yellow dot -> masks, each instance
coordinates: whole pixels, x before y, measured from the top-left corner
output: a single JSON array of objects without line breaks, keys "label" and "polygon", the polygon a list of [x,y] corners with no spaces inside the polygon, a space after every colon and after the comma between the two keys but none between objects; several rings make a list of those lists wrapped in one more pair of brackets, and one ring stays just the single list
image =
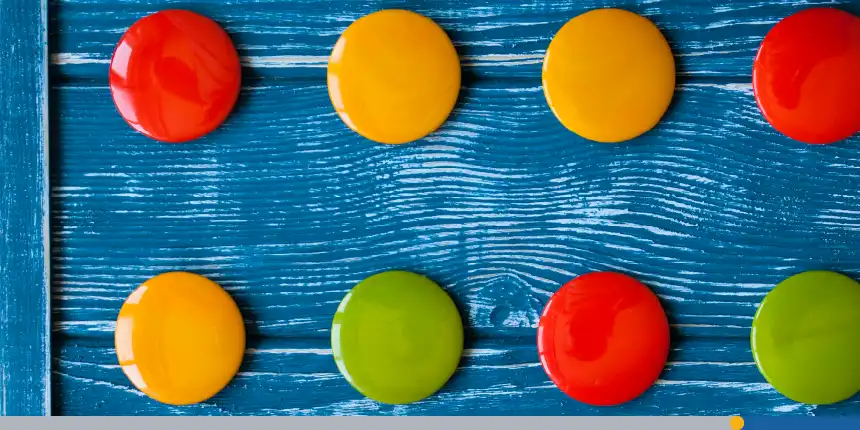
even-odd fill
[{"label": "yellow dot", "polygon": [[598,9],[577,16],[564,25],[549,45],[543,64],[543,85],[548,104],[556,116],[565,127],[584,138],[600,142],[620,142],[637,137],[655,126],[668,108],[673,95],[675,83],[675,66],[671,49],[659,29],[647,19],[634,13],[618,9]]},{"label": "yellow dot", "polygon": [[235,302],[220,286],[204,277],[186,272],[172,272],[153,277],[130,294],[121,308],[116,324],[115,343],[119,364],[126,375],[137,388],[152,398],[163,403],[181,405],[202,402],[213,396],[226,386],[236,373],[242,361],[245,345],[245,333],[243,319]]},{"label": "yellow dot", "polygon": [[459,59],[453,44],[443,30],[430,19],[414,12],[402,10],[383,10],[359,18],[347,28],[336,43],[329,60],[327,72],[328,90],[333,106],[345,124],[367,139],[388,144],[400,144],[420,139],[440,127],[452,111],[459,93],[461,76]]},{"label": "yellow dot", "polygon": [[732,416],[730,419],[730,425],[732,429],[733,430],[740,430],[743,428],[744,424],[744,420],[739,416]]}]

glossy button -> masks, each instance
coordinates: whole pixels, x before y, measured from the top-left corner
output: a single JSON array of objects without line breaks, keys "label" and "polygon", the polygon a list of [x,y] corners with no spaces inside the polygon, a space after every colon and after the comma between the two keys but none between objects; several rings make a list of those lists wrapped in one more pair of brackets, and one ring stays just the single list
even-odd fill
[{"label": "glossy button", "polygon": [[175,143],[196,139],[214,130],[225,120],[235,104],[239,93],[241,68],[236,50],[226,32],[215,22],[203,16],[184,10],[167,10],[144,17],[131,26],[120,40],[110,64],[110,86],[115,104],[123,118],[136,130],[156,140]]},{"label": "glossy button", "polygon": [[245,331],[242,317],[237,306],[228,294],[215,283],[202,276],[183,272],[170,272],[155,277],[147,281],[130,294],[121,309],[116,323],[115,344],[119,363],[124,373],[138,389],[159,402],[176,405],[190,404],[205,401],[223,389],[237,372],[243,357],[245,345]]},{"label": "glossy button", "polygon": [[463,348],[463,330],[461,318],[453,302],[443,289],[426,277],[409,272],[391,271],[371,276],[357,285],[344,297],[335,314],[331,331],[332,351],[339,370],[350,384],[362,394],[379,402],[391,404],[402,404],[414,402],[430,396],[442,387],[456,370]]},{"label": "glossy button", "polygon": [[646,286],[629,276],[608,272],[596,272],[577,277],[559,289],[551,298],[545,308],[538,325],[538,351],[542,365],[552,381],[564,392],[578,401],[597,406],[617,405],[634,399],[642,394],[656,381],[666,362],[669,346],[669,329],[667,319],[658,299]]},{"label": "glossy button", "polygon": [[860,390],[860,298],[860,284],[841,274],[824,271],[811,271],[795,275],[778,284],[763,300],[753,320],[751,336],[751,347],[756,364],[764,377],[777,391],[794,401],[812,404],[829,404],[848,399]]},{"label": "glossy button", "polygon": [[330,98],[336,111],[347,126],[366,138],[380,143],[397,144],[418,140],[440,127],[454,108],[460,88],[460,65],[457,53],[446,33],[430,19],[413,12],[402,10],[383,10],[365,16],[357,20],[346,29],[334,47],[328,63],[328,86]]},{"label": "glossy button", "polygon": [[577,16],[564,25],[554,37],[546,53],[543,65],[543,88],[549,107],[564,126],[584,138],[606,143],[630,140],[652,129],[666,112],[673,95],[675,83],[674,58],[667,42],[657,27],[647,19],[631,12],[618,9],[598,9]]},{"label": "glossy button", "polygon": [[860,18],[840,10],[828,8],[814,8],[799,12],[784,19],[774,26],[763,40],[753,66],[753,89],[760,110],[773,127],[789,137],[806,143],[823,144],[844,140],[860,130],[860,48]]}]

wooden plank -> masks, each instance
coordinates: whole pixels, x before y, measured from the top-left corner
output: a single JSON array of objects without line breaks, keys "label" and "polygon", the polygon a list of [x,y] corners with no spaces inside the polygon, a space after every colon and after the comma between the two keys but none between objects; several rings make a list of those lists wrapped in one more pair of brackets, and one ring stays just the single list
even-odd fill
[{"label": "wooden plank", "polygon": [[47,92],[46,5],[44,1],[22,0],[4,0],[0,5],[0,73],[0,202],[0,415],[43,415],[49,412],[50,361],[49,352],[49,310],[47,263],[47,175],[46,148]]},{"label": "wooden plank", "polygon": [[191,270],[214,278],[239,301],[253,334],[285,336],[326,335],[336,304],[355,283],[374,272],[397,268],[425,273],[449,289],[477,336],[533,336],[540,310],[552,292],[575,275],[594,270],[618,270],[641,278],[660,295],[678,333],[685,335],[747,337],[757,302],[780,280],[804,269],[833,269],[860,277],[860,173],[860,139],[829,146],[806,145],[786,139],[767,126],[756,108],[748,85],[689,84],[679,87],[673,109],[658,128],[633,142],[611,146],[585,142],[563,128],[547,109],[540,87],[522,82],[483,81],[464,89],[462,102],[443,129],[421,143],[398,146],[375,145],[350,132],[333,113],[323,84],[291,83],[245,88],[238,108],[222,129],[198,142],[179,145],[158,144],[134,132],[117,116],[106,87],[62,86],[54,94],[60,105],[53,188],[55,329],[67,334],[107,336],[125,296],[148,277],[167,270]]},{"label": "wooden plank", "polygon": [[742,339],[688,339],[674,345],[666,369],[655,386],[638,399],[616,407],[606,408],[588,407],[569,398],[555,387],[541,368],[532,337],[518,342],[481,340],[469,345],[457,373],[442,391],[422,402],[398,406],[382,405],[365,398],[351,388],[337,371],[326,339],[287,340],[279,339],[257,340],[250,346],[239,374],[218,396],[202,404],[183,407],[171,407],[151,400],[132,387],[117,364],[111,345],[104,341],[79,343],[80,339],[67,341],[55,350],[55,413],[66,415],[140,415],[144,414],[257,415],[500,415],[810,415],[838,415],[856,411],[860,398],[830,406],[818,406],[797,404],[780,395],[759,374],[751,358],[748,342]]},{"label": "wooden plank", "polygon": [[54,0],[53,27],[53,62],[64,76],[106,79],[109,59],[121,35],[136,19],[161,9],[172,7],[190,8],[220,21],[233,37],[246,65],[245,74],[250,77],[324,77],[327,58],[339,34],[358,17],[382,8],[409,8],[433,18],[448,31],[460,52],[466,72],[484,76],[508,76],[539,77],[544,50],[557,30],[569,19],[590,9],[620,5],[650,18],[664,31],[677,56],[679,75],[749,77],[754,56],[761,39],[778,20],[800,9],[819,5],[836,6],[860,13],[860,3],[855,0],[733,0],[729,2],[715,2],[711,0],[655,0],[628,2],[601,0],[432,0],[417,2],[406,0],[262,0],[199,0],[192,2],[181,0]]}]

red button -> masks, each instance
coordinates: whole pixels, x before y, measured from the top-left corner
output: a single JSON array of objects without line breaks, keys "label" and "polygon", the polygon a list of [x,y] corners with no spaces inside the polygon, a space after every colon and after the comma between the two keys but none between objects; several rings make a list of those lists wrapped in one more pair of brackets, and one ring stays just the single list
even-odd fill
[{"label": "red button", "polygon": [[774,26],[764,39],[755,60],[753,68],[753,88],[759,108],[774,128],[791,138],[808,143],[823,144],[843,140],[860,130],[860,45],[860,18],[846,12],[830,8],[813,8],[796,13],[784,19]]},{"label": "red button", "polygon": [[235,104],[240,88],[241,67],[237,53],[227,33],[214,21],[192,12],[180,10],[167,10],[144,17],[131,26],[121,39],[114,53],[110,67],[110,86],[114,101],[121,115],[133,128],[156,140],[176,143],[196,139],[214,130],[226,119]]},{"label": "red button", "polygon": [[669,346],[669,328],[666,316],[657,298],[646,286],[629,276],[607,272],[595,272],[578,277],[565,285],[551,297],[541,317],[538,328],[538,350],[543,367],[553,382],[564,392],[578,401],[597,406],[617,405],[634,399],[646,391],[656,381],[666,362]]}]

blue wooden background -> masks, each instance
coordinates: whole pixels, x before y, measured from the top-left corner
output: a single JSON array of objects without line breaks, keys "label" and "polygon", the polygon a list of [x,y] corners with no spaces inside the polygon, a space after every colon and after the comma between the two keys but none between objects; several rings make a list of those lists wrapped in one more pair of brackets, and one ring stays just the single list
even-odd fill
[{"label": "blue wooden background", "polygon": [[[860,415],[860,398],[830,406],[797,405],[775,392],[756,371],[747,340],[756,305],[775,283],[801,270],[831,268],[860,278],[860,138],[829,146],[810,146],[784,138],[769,127],[756,108],[750,86],[751,61],[763,36],[781,18],[810,5],[833,5],[859,13],[859,1],[741,0],[618,0],[53,0],[50,4],[51,94],[51,244],[53,343],[53,414],[773,414]],[[448,30],[461,55],[465,75],[460,104],[441,130],[419,143],[402,146],[375,145],[350,132],[330,107],[324,80],[326,58],[339,33],[356,18],[380,8],[404,7],[430,16]],[[633,142],[617,145],[592,144],[564,130],[547,108],[540,86],[540,66],[545,47],[566,19],[604,5],[622,7],[648,16],[665,32],[677,57],[679,82],[673,106],[659,127]],[[619,407],[591,408],[573,401],[554,388],[539,366],[534,339],[539,312],[550,295],[569,278],[594,270],[616,270],[636,276],[659,293],[673,326],[673,348],[664,375],[644,397]],[[327,340],[331,317],[344,293],[368,274],[395,268],[424,273],[448,288],[468,324],[467,350],[460,371],[443,391],[423,402],[405,406],[384,406],[361,397],[337,372]],[[220,130],[193,144],[156,144],[128,128],[114,108],[107,85],[109,57],[119,37],[137,18],[166,7],[191,9],[217,19],[232,35],[246,66],[243,92],[235,112]],[[147,278],[168,270],[190,270],[210,277],[225,287],[240,304],[250,335],[247,359],[234,383],[210,402],[185,408],[160,405],[133,389],[117,365],[112,342],[113,321],[126,295]]]},{"label": "blue wooden background", "polygon": [[46,2],[38,0],[0,0],[0,415],[43,415],[50,412],[50,391],[49,304],[47,246],[48,228],[47,113],[47,66],[48,62]]}]

